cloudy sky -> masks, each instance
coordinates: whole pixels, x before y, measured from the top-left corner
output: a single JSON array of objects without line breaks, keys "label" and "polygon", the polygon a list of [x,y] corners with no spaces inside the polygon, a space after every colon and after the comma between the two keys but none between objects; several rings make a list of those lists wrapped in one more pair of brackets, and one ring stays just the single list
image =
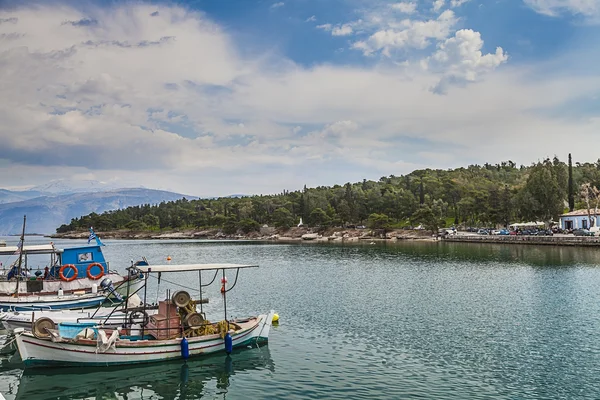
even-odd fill
[{"label": "cloudy sky", "polygon": [[403,174],[422,167],[447,168],[509,160],[525,164],[556,154],[563,159],[572,151],[575,161],[596,161],[600,129],[600,1],[596,0],[219,0],[203,0],[171,2],[77,1],[0,1],[0,187],[20,188],[62,178],[102,180],[125,186],[144,186],[203,196],[239,193],[273,193],[309,186],[328,185]]}]

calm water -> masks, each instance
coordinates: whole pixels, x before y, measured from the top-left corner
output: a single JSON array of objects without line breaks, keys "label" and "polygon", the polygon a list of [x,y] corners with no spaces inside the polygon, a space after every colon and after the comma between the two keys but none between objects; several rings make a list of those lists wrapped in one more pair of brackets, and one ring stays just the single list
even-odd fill
[{"label": "calm water", "polygon": [[[588,249],[473,244],[409,243],[394,245],[277,245],[238,242],[106,241],[105,253],[113,269],[123,270],[130,260],[145,255],[152,264],[162,263],[169,254],[175,263],[198,262],[239,262],[260,264],[260,269],[242,271],[236,288],[228,295],[229,316],[244,316],[275,309],[281,315],[281,324],[273,329],[268,347],[234,352],[231,357],[215,356],[208,359],[131,368],[24,372],[16,359],[1,359],[0,390],[7,399],[176,399],[219,398],[237,399],[282,398],[315,398],[558,399],[600,399],[600,250]],[[195,286],[197,273],[163,275],[171,282],[151,282],[148,294],[153,299],[180,285]],[[206,308],[210,320],[223,319],[219,287],[217,282],[206,291],[211,303]]]}]

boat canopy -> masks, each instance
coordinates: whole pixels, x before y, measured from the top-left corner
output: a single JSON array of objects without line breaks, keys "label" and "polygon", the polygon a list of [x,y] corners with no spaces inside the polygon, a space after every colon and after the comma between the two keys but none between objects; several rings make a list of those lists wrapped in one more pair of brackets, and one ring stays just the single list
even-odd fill
[{"label": "boat canopy", "polygon": [[251,268],[257,268],[259,265],[235,264],[182,264],[178,265],[158,265],[136,266],[140,271],[153,273],[154,272],[177,272],[194,271],[211,270],[228,269]]},{"label": "boat canopy", "polygon": [[[25,254],[53,254],[62,253],[63,250],[55,248],[53,244],[47,244],[43,245],[35,245],[23,246],[22,251]],[[0,247],[0,255],[10,255],[19,254],[16,252],[20,249],[16,246],[8,246],[4,247]]]}]

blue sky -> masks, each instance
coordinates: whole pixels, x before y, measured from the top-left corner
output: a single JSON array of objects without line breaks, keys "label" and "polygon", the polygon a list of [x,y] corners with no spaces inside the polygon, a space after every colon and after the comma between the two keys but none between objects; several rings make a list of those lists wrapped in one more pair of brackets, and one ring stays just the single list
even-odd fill
[{"label": "blue sky", "polygon": [[54,1],[24,2],[4,0],[0,2],[0,98],[0,139],[5,144],[0,151],[0,187],[21,188],[57,179],[95,179],[125,186],[141,185],[199,195],[226,195],[232,193],[274,193],[308,186],[327,185],[407,173],[418,168],[449,168],[507,160],[527,164],[555,154],[564,159],[571,151],[576,161],[596,161],[595,147],[580,145],[595,141],[600,123],[600,43],[600,3],[596,0],[394,0],[266,0],[116,1]]}]

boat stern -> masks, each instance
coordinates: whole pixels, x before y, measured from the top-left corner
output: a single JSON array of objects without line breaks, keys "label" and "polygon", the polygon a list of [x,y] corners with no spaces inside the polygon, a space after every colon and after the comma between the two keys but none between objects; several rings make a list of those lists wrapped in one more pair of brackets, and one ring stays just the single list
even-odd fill
[{"label": "boat stern", "polygon": [[263,314],[259,315],[259,323],[260,329],[258,330],[258,334],[256,338],[257,343],[264,343],[268,342],[269,335],[272,324],[273,317],[276,311],[272,310],[267,314]]}]

